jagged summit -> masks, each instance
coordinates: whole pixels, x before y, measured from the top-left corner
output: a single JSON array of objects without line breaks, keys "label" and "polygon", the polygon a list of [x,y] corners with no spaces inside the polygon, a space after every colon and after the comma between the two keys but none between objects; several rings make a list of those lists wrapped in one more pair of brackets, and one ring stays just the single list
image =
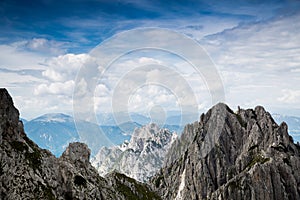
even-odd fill
[{"label": "jagged summit", "polygon": [[79,162],[85,165],[89,163],[89,162],[91,151],[86,144],[78,142],[73,142],[75,143],[70,143],[69,145],[63,153],[61,157],[61,159],[71,161],[69,162],[75,163]]},{"label": "jagged summit", "polygon": [[175,139],[177,137],[176,133],[172,133],[168,130],[164,128],[160,128],[157,124],[151,123],[144,126],[135,129],[132,134],[130,141],[126,141],[119,146],[109,147],[103,147],[91,161],[93,165],[98,171],[103,176],[112,171],[117,171],[123,173],[132,178],[134,178],[139,181],[145,182],[147,180],[152,176],[161,168],[166,154],[172,143]]},{"label": "jagged summit", "polygon": [[24,133],[23,124],[19,119],[19,112],[14,106],[13,100],[12,99],[7,90],[3,88],[0,88],[0,143],[1,145],[3,139],[5,139],[11,141],[24,141],[25,134]]},{"label": "jagged summit", "polygon": [[165,146],[170,144],[174,139],[178,135],[171,133],[168,129],[162,128],[160,128],[157,124],[153,123],[149,123],[149,124],[143,126],[139,128],[137,128],[133,131],[132,136],[128,144],[128,148],[139,152],[146,152],[146,153],[151,149],[151,145],[156,144],[161,146]]},{"label": "jagged summit", "polygon": [[300,147],[293,143],[292,138],[288,135],[286,123],[276,124],[269,113],[262,106],[258,106],[254,109],[240,109],[234,113],[229,107],[224,104],[220,103],[211,108],[206,114],[201,115],[200,121],[186,126],[181,137],[174,142],[165,160],[165,166],[151,181],[154,189],[159,192],[164,199],[300,199]]},{"label": "jagged summit", "polygon": [[2,118],[0,119],[7,121],[13,120],[14,121],[19,120],[19,114],[18,110],[14,107],[14,104],[12,99],[8,92],[5,88],[0,88],[0,115]]}]

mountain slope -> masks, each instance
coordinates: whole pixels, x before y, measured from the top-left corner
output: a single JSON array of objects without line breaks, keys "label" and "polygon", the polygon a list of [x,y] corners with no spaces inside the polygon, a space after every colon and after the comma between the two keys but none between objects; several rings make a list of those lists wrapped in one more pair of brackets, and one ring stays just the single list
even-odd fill
[{"label": "mountain slope", "polygon": [[241,109],[236,113],[231,110],[224,104],[218,104],[200,117],[200,121],[187,126],[180,139],[174,143],[165,161],[165,167],[150,180],[152,187],[165,199],[237,199],[300,199],[300,147],[293,143],[292,137],[287,134],[287,126],[284,122],[278,126],[269,113],[265,111],[263,107],[258,106],[254,110],[250,109],[245,110]]},{"label": "mountain slope", "polygon": [[57,158],[48,151],[40,148],[28,138],[24,132],[22,123],[19,119],[19,112],[14,106],[11,98],[5,89],[0,89],[0,199],[6,200],[27,199],[117,199],[124,200],[129,198],[132,199],[161,199],[145,185],[140,183],[121,174],[115,173],[111,174],[105,178],[100,177],[95,169],[90,165],[89,159],[91,150],[84,143],[71,143],[59,159]]},{"label": "mountain slope", "polygon": [[176,133],[172,133],[166,129],[160,129],[157,125],[152,123],[144,126],[140,128],[135,129],[129,142],[125,142],[121,145],[108,148],[104,146],[91,161],[100,174],[100,175],[104,175],[110,172],[115,170],[126,175],[135,179],[143,182],[147,180],[159,170],[162,166],[166,153],[174,140],[177,136]]},{"label": "mountain slope", "polygon": [[31,139],[41,147],[50,150],[55,156],[60,156],[65,149],[68,145],[68,144],[72,142],[79,141],[79,136],[76,129],[73,118],[67,115],[59,113],[52,113],[50,114],[46,114],[25,123],[24,128],[25,126],[25,131]]},{"label": "mountain slope", "polygon": [[[31,139],[41,147],[50,150],[55,156],[59,157],[63,152],[69,143],[79,141],[82,139],[78,133],[78,128],[85,132],[96,136],[98,135],[99,127],[98,125],[85,121],[79,121],[76,127],[74,120],[71,116],[60,113],[50,113],[38,117],[25,123],[24,126],[25,131],[30,139]],[[111,142],[113,144],[117,145],[122,143],[126,140],[130,139],[130,135],[128,133],[136,127],[141,126],[136,123],[129,123],[129,122],[121,125],[120,127],[116,126],[100,126],[100,128],[108,138]],[[89,147],[92,149],[92,153],[97,153],[98,151],[97,145]],[[90,145],[92,145],[95,139],[91,137],[89,138],[85,138]]]}]

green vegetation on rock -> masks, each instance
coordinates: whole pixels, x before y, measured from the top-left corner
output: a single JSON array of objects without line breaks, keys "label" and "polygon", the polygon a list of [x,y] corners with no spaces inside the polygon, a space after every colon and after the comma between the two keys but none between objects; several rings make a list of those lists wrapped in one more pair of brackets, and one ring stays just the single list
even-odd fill
[{"label": "green vegetation on rock", "polygon": [[263,164],[269,161],[270,159],[271,158],[266,158],[259,154],[255,156],[254,156],[252,160],[247,164],[246,169],[248,169],[248,170],[252,168],[254,165],[258,163]]}]

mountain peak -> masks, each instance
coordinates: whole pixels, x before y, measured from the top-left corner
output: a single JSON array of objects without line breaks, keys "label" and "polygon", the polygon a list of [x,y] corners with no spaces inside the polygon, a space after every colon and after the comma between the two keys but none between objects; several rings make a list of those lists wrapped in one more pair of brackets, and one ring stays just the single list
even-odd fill
[{"label": "mountain peak", "polygon": [[31,121],[46,122],[72,122],[73,120],[74,119],[70,116],[62,113],[49,113],[45,114],[34,119]]},{"label": "mountain peak", "polygon": [[19,120],[19,114],[18,110],[14,107],[14,104],[12,99],[7,90],[3,88],[1,88],[0,91],[0,113],[1,121],[7,121],[11,123],[17,124]]},{"label": "mountain peak", "polygon": [[228,106],[228,105],[222,102],[220,102],[216,104],[211,108],[212,110],[217,109],[222,109],[231,110]]},{"label": "mountain peak", "polygon": [[72,163],[76,163],[78,162],[84,164],[85,164],[89,163],[89,159],[90,157],[91,151],[86,144],[78,142],[73,142],[75,143],[70,143],[69,145],[63,153],[60,159],[67,160]]},{"label": "mountain peak", "polygon": [[23,125],[21,121],[19,121],[19,112],[15,107],[12,99],[7,90],[1,87],[0,92],[0,143],[2,143],[2,138],[5,138],[13,140],[21,140],[25,136],[23,128]]},{"label": "mountain peak", "polygon": [[180,138],[174,142],[167,155],[165,162],[165,166],[151,181],[154,189],[161,194],[164,199],[277,199],[300,199],[300,174],[299,170],[300,162],[300,147],[296,145],[288,134],[286,123],[276,124],[272,117],[262,106],[258,106],[254,109],[243,109],[239,108],[235,114],[227,105],[221,103],[214,106],[205,114],[201,115],[200,121],[186,126]]},{"label": "mountain peak", "polygon": [[149,123],[149,124],[143,126],[139,128],[136,128],[133,133],[128,145],[128,148],[132,149],[135,151],[141,151],[139,152],[145,151],[145,150],[149,144],[149,142],[154,142],[158,144],[165,145],[171,141],[168,141],[172,138],[172,134],[169,130],[162,128],[160,128],[157,124],[153,123]]},{"label": "mountain peak", "polygon": [[168,129],[160,128],[157,124],[151,123],[144,126],[135,129],[130,141],[126,141],[118,147],[103,147],[92,160],[92,163],[101,175],[105,175],[110,172],[115,170],[139,181],[145,182],[161,168],[166,153],[177,136],[176,133],[171,133]]},{"label": "mountain peak", "polygon": [[147,124],[139,128],[135,128],[132,134],[132,138],[150,138],[154,136],[154,134],[158,133],[160,128],[159,127],[157,124],[153,123],[148,123],[150,124]]}]

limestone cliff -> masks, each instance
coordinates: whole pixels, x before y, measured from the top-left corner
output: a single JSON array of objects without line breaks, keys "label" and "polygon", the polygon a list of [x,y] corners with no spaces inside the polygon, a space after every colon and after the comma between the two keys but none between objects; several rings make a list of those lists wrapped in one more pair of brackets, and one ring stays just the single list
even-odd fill
[{"label": "limestone cliff", "polygon": [[182,136],[175,142],[168,153],[166,160],[165,166],[156,176],[151,179],[151,183],[154,189],[159,192],[163,199],[216,199],[220,200],[239,199],[276,199],[280,200],[289,199],[300,199],[300,147],[293,143],[292,139],[287,132],[287,125],[284,123],[277,125],[269,113],[265,111],[263,107],[259,106],[254,109],[240,109],[235,113],[228,107],[224,104],[220,103],[215,106],[200,117],[200,121],[187,126]]}]

